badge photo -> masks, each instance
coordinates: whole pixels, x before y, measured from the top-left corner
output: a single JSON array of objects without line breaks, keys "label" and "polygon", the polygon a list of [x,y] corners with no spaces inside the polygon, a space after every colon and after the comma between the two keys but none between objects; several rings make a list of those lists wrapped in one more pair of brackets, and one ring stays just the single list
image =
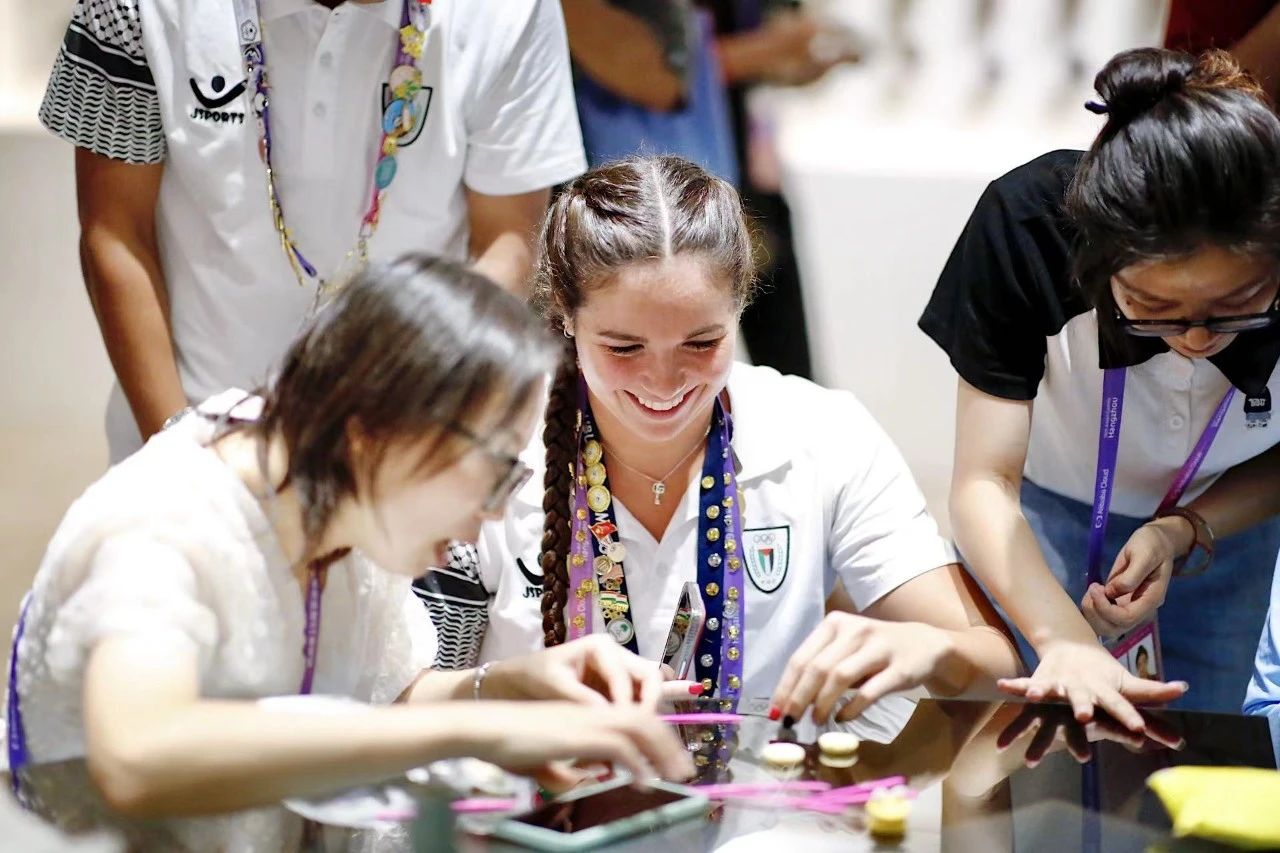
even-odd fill
[{"label": "badge photo", "polygon": [[789,567],[790,545],[790,525],[773,527],[744,529],[742,535],[745,567],[751,581],[761,592],[771,593],[779,589],[785,580]]}]

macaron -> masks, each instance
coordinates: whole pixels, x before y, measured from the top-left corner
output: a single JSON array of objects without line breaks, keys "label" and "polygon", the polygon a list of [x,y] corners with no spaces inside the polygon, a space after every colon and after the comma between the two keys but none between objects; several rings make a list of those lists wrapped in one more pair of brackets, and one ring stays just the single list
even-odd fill
[{"label": "macaron", "polygon": [[911,808],[910,801],[900,793],[878,790],[865,805],[867,828],[872,835],[889,838],[898,838],[905,835],[907,821]]},{"label": "macaron", "polygon": [[852,766],[857,760],[857,756],[860,740],[855,735],[845,732],[826,732],[818,738],[819,756],[819,762],[825,766],[836,768],[846,768]]},{"label": "macaron", "polygon": [[765,746],[762,753],[762,757],[765,767],[777,773],[786,774],[797,772],[803,764],[805,759],[805,748],[798,744],[786,742],[772,742]]}]

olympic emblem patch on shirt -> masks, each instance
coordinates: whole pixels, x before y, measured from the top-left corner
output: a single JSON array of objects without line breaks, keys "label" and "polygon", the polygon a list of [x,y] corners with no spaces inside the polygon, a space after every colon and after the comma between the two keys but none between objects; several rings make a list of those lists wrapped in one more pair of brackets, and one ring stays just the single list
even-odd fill
[{"label": "olympic emblem patch on shirt", "polygon": [[784,582],[789,566],[790,525],[757,529],[747,528],[743,530],[743,546],[746,566],[750,580],[761,592],[771,593],[777,590]]}]

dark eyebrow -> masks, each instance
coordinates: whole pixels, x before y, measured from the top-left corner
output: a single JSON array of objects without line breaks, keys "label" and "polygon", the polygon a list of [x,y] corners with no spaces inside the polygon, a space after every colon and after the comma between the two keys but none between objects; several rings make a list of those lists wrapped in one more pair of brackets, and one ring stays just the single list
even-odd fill
[{"label": "dark eyebrow", "polygon": [[641,337],[621,332],[610,330],[604,330],[598,333],[603,337],[608,337],[613,339],[632,342],[643,343],[645,339]]},{"label": "dark eyebrow", "polygon": [[[602,337],[607,337],[616,340],[639,343],[644,343],[646,339],[642,337],[622,332],[611,330],[604,330],[598,333]],[[686,339],[690,339],[698,337],[714,332],[719,332],[723,334],[725,331],[723,324],[711,324],[695,330],[686,335]]]},{"label": "dark eyebrow", "polygon": [[1218,301],[1228,300],[1247,291],[1258,288],[1268,283],[1270,279],[1274,278],[1275,273],[1269,273],[1258,277],[1242,285],[1220,298]]},{"label": "dark eyebrow", "polygon": [[1169,304],[1174,304],[1174,300],[1170,300],[1150,293],[1139,288],[1127,281],[1118,274],[1113,277],[1124,289],[1141,298],[1154,303]]},{"label": "dark eyebrow", "polygon": [[714,332],[724,334],[725,330],[724,326],[720,324],[711,324],[700,328],[688,334],[687,339],[696,338]]}]

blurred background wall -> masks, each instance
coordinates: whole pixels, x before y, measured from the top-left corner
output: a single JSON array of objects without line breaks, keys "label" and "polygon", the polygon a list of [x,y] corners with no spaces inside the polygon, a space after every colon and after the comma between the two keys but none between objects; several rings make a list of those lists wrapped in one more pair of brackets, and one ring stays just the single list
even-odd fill
[{"label": "blurred background wall", "polygon": [[[933,283],[973,204],[987,181],[1047,149],[1086,146],[1098,124],[1081,107],[1096,69],[1120,48],[1158,43],[1165,13],[1163,0],[813,0],[807,5],[854,28],[866,42],[865,59],[806,89],[758,93],[752,108],[777,136],[781,184],[795,214],[798,248],[819,381],[856,392],[900,445],[943,524],[951,458],[955,377],[945,360],[914,325]],[[111,374],[79,273],[71,148],[40,129],[34,115],[72,5],[68,0],[0,0],[0,254],[6,269],[0,288],[0,359],[4,393],[0,411],[0,636],[8,637],[22,591],[27,587],[49,536],[70,501],[103,470],[107,457],[101,422]]]}]

